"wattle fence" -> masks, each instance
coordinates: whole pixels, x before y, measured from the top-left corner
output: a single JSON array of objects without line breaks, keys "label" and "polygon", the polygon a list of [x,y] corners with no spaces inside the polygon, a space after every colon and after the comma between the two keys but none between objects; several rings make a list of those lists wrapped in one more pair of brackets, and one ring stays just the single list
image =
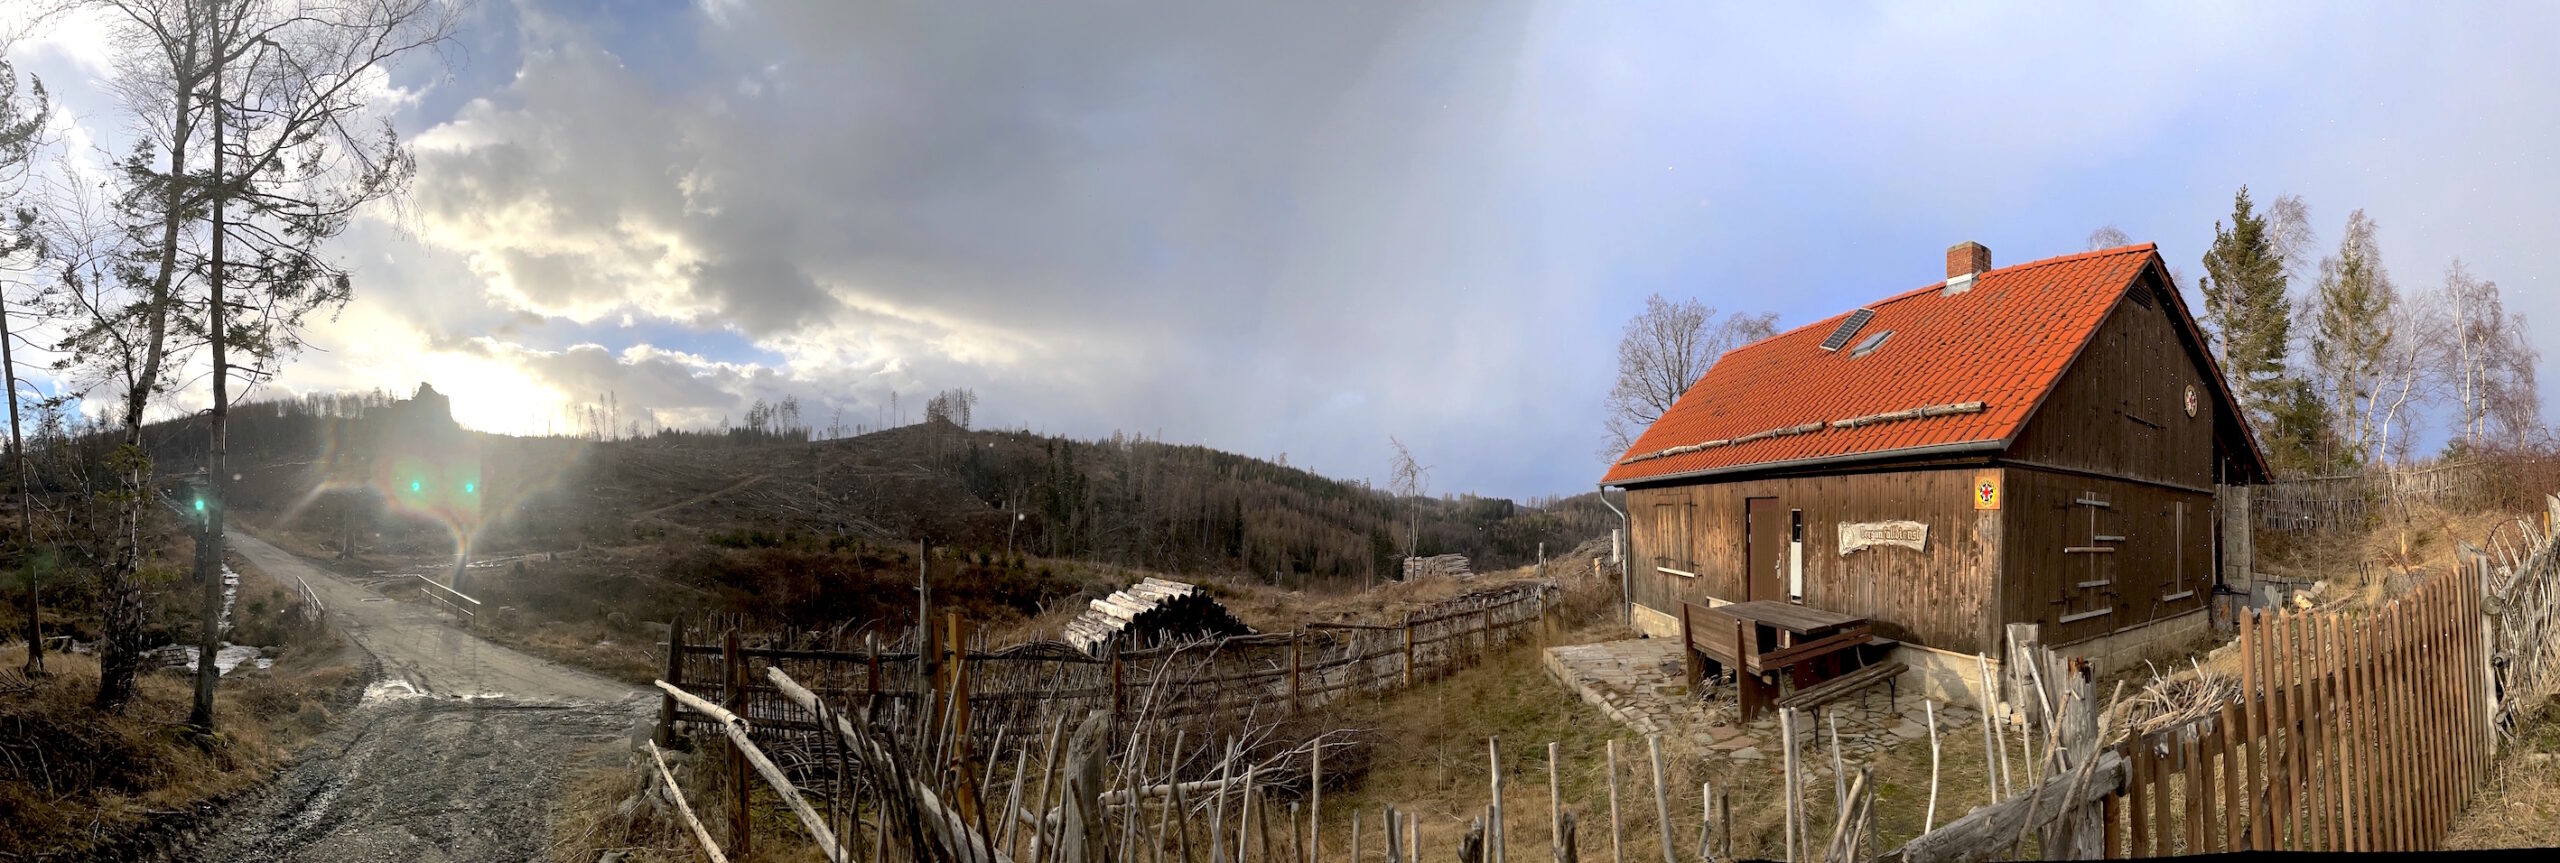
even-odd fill
[{"label": "wattle fence", "polygon": [[[779,668],[831,703],[844,704],[889,727],[950,728],[982,749],[1001,734],[1024,740],[1059,718],[1106,712],[1118,727],[1145,723],[1167,733],[1188,726],[1195,739],[1207,740],[1236,727],[1310,712],[1354,695],[1389,693],[1476,663],[1494,649],[1539,635],[1561,595],[1555,582],[1525,580],[1454,598],[1392,624],[1311,624],[1292,632],[1250,635],[1090,656],[1065,642],[1037,641],[990,648],[966,620],[948,615],[926,634],[911,630],[895,642],[845,645],[842,636],[783,633],[741,633],[732,620],[712,639],[690,640],[705,627],[678,619],[671,629],[664,680],[737,713],[764,736],[805,735],[820,728],[815,718],[766,681],[766,668]],[[670,695],[661,706],[660,730],[693,719]]]}]

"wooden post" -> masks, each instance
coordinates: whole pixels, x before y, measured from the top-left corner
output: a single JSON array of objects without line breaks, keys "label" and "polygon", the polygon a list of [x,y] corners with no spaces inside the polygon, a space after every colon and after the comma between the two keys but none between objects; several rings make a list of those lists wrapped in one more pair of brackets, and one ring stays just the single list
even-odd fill
[{"label": "wooden post", "polygon": [[1665,863],[1676,863],[1666,785],[1665,764],[1659,744],[1659,734],[1649,734],[1647,738],[1652,771],[1654,794],[1656,800],[1659,837],[1662,857]]},{"label": "wooden post", "polygon": [[2150,795],[2149,782],[2153,772],[2151,765],[2154,758],[2152,744],[2148,738],[2138,734],[2129,738],[2130,760],[2126,780],[2127,847],[2126,856],[2136,858],[2157,856],[2150,843],[2156,831],[2147,802]]},{"label": "wooden post", "polygon": [[[2396,602],[2379,615],[2383,629],[2383,653],[2388,664],[2386,669],[2389,710],[2386,722],[2404,742],[2408,739],[2411,716],[2408,687],[2413,677],[2406,650],[2406,632],[2402,625],[2403,604]],[[2411,780],[2414,764],[2410,745],[2392,747],[2392,785],[2394,792],[2393,819],[2396,851],[2413,851],[2419,848],[2413,815],[2417,792]]]},{"label": "wooden post", "polygon": [[2353,813],[2349,805],[2350,775],[2345,765],[2349,752],[2344,693],[2342,689],[2343,665],[2340,651],[2341,621],[2336,611],[2322,615],[2320,623],[2320,653],[2323,735],[2325,753],[2322,779],[2325,786],[2324,803],[2329,813],[2330,823],[2326,834],[2329,851],[2345,851],[2348,846]]},{"label": "wooden post", "polygon": [[1623,863],[1622,834],[1619,793],[1618,742],[1613,736],[1606,744],[1607,775],[1610,822],[1611,863]]},{"label": "wooden post", "polygon": [[1323,776],[1321,755],[1323,741],[1320,735],[1311,745],[1311,762],[1308,861],[1312,863],[1321,863],[1321,811]]},{"label": "wooden post", "polygon": [[2429,770],[2432,781],[2432,792],[2427,799],[2431,813],[2429,850],[2439,849],[2459,802],[2453,785],[2451,744],[2454,738],[2450,721],[2452,705],[2446,691],[2456,671],[2446,648],[2443,601],[2450,593],[2442,588],[2450,582],[2440,578],[2430,583],[2420,596],[2421,623],[2425,630],[2424,647],[2431,673],[2425,676],[2428,702],[2420,739],[2430,753]]},{"label": "wooden post", "polygon": [[2261,657],[2270,690],[2272,706],[2270,713],[2273,731],[2281,737],[2271,739],[2269,776],[2271,792],[2268,796],[2274,828],[2270,837],[2271,847],[2278,850],[2299,850],[2293,839],[2295,818],[2293,789],[2296,775],[2300,772],[2297,750],[2300,738],[2294,725],[2299,715],[2292,702],[2294,691],[2290,681],[2290,631],[2286,614],[2280,611],[2270,616],[2262,633],[2266,640]]},{"label": "wooden post", "polygon": [[1849,793],[1837,737],[1836,722],[1836,712],[1815,708],[1816,712],[1824,719],[1828,734],[1828,740],[1835,782],[1835,814],[1844,813],[1848,810]]},{"label": "wooden post", "polygon": [[952,706],[953,728],[948,732],[954,742],[954,754],[965,753],[967,737],[971,730],[970,675],[967,644],[971,628],[957,611],[947,612],[946,638],[947,644],[947,675],[950,680],[948,691]]},{"label": "wooden post", "polygon": [[1289,646],[1288,706],[1291,714],[1301,712],[1301,684],[1302,664],[1301,659],[1304,630],[1300,629],[1292,633],[1292,637]]},{"label": "wooden post", "polygon": [[2239,638],[2243,683],[2242,700],[2244,731],[2249,741],[2244,780],[2251,792],[2248,805],[2248,850],[2270,850],[2273,827],[2270,812],[2273,753],[2269,745],[2272,741],[2267,712],[2271,704],[2272,683],[2265,680],[2260,658],[2265,646],[2260,635],[2263,619],[2258,610],[2252,609],[2239,617]]},{"label": "wooden post", "polygon": [[1507,863],[1507,837],[1504,822],[1503,777],[1497,737],[1489,737],[1490,793],[1490,815],[1488,843],[1490,847],[1491,863]]},{"label": "wooden post", "polygon": [[2358,851],[2367,849],[2366,829],[2370,816],[2365,787],[2370,781],[2366,765],[2369,748],[2380,744],[2365,726],[2360,715],[2361,685],[2358,674],[2361,663],[2353,645],[2361,623],[2354,616],[2342,613],[2335,618],[2332,642],[2333,672],[2336,676],[2342,804],[2345,808],[2341,850]]},{"label": "wooden post", "polygon": [[1394,808],[1391,804],[1385,808],[1382,815],[1385,852],[1388,863],[1402,863],[1401,827]]},{"label": "wooden post", "polygon": [[1924,715],[1927,721],[1931,751],[1930,791],[1924,814],[1924,825],[1922,833],[1927,833],[1934,829],[1934,814],[1939,792],[1941,749],[1937,727],[1934,717],[1934,699],[1924,699]]},{"label": "wooden post", "polygon": [[2116,859],[2131,855],[2124,847],[2126,841],[2119,801],[2123,798],[2120,794],[2106,794],[2101,799],[2101,809],[2104,826],[2104,859]]},{"label": "wooden post", "polygon": [[1124,708],[1123,695],[1123,662],[1121,654],[1121,641],[1115,639],[1106,646],[1110,689],[1110,713],[1113,729],[1120,728]]},{"label": "wooden post", "polygon": [[[2049,717],[2055,724],[2056,740],[2068,758],[2065,767],[2075,770],[2094,763],[2100,753],[2100,704],[2095,701],[2094,669],[2087,661],[2076,658],[2066,660],[2048,650],[2037,650],[2042,660],[2050,660],[2052,672],[2044,678],[2053,686],[2060,714]],[[2100,847],[2103,831],[2098,811],[2077,800],[2067,801],[2053,841],[2046,848],[2067,848],[2063,855],[2075,859],[2096,859],[2103,853]]]},{"label": "wooden post", "polygon": [[1979,683],[1982,687],[1982,698],[1979,706],[1985,750],[1985,769],[1988,798],[1986,805],[1998,803],[2002,798],[1999,772],[1996,768],[2001,746],[1995,733],[1993,716],[1997,711],[1998,698],[1987,663],[1987,656],[1977,653]]},{"label": "wooden post", "polygon": [[658,775],[684,823],[690,830],[712,863],[728,863],[727,858],[716,845],[708,830],[693,813],[675,779],[667,767],[658,746],[652,741],[647,748]]},{"label": "wooden post", "polygon": [[[1232,776],[1233,762],[1236,756],[1236,742],[1230,738],[1221,763],[1218,785],[1213,798],[1213,814],[1210,831],[1211,843],[1209,863],[1226,863],[1227,859],[1224,852],[1225,815],[1229,781]],[[1040,863],[1036,854],[1033,863]],[[1239,846],[1241,846],[1241,834],[1239,833]]]},{"label": "wooden post", "polygon": [[[749,815],[750,783],[744,750],[733,743],[726,754],[730,784],[729,819],[730,855],[738,859],[750,859],[752,851]],[[723,706],[735,714],[744,711],[744,671],[738,632],[732,627],[723,633]]]},{"label": "wooden post", "polygon": [[2226,852],[2240,851],[2244,830],[2241,818],[2244,787],[2242,776],[2243,741],[2241,737],[2243,725],[2238,704],[2226,702],[2219,714],[2219,731],[2222,742],[2221,780],[2223,784],[2222,817],[2223,840],[2217,849]]},{"label": "wooden post", "polygon": [[2358,757],[2358,789],[2363,804],[2360,828],[2363,835],[2361,851],[2378,851],[2384,847],[2381,784],[2383,780],[2381,751],[2382,742],[2375,697],[2377,678],[2373,643],[2374,617],[2367,615],[2359,620],[2351,638],[2351,651],[2354,655],[2355,673],[2355,718],[2364,742]]},{"label": "wooden post", "polygon": [[[682,686],[684,636],[683,615],[679,613],[672,617],[669,630],[668,649],[664,678],[671,684]],[[676,701],[672,695],[664,695],[654,736],[654,743],[659,746],[670,746],[673,742],[672,733],[676,709]]]},{"label": "wooden post", "polygon": [[2209,850],[2206,846],[2208,831],[2211,770],[2203,758],[2204,750],[2197,726],[2190,724],[2178,733],[2182,762],[2182,779],[2185,795],[2185,853],[2192,855],[2205,853]]},{"label": "wooden post", "polygon": [[2295,609],[2284,616],[2285,677],[2288,687],[2288,729],[2292,737],[2292,768],[2287,777],[2287,789],[2292,796],[2287,809],[2297,820],[2290,832],[2296,850],[2318,850],[2320,846],[2317,821],[2318,807],[2315,784],[2318,771],[2316,762],[2320,752],[2315,740],[2318,733],[2312,659],[2313,652],[2312,615]]},{"label": "wooden post", "polygon": [[1782,733],[1782,780],[1784,784],[1782,799],[1786,826],[1784,859],[1789,863],[1795,863],[1803,829],[1800,823],[1799,800],[1799,786],[1796,775],[1798,766],[1794,720],[1794,708],[1780,707],[1779,727]]},{"label": "wooden post", "polygon": [[1414,621],[1413,613],[1407,612],[1402,629],[1403,641],[1403,665],[1402,670],[1404,686],[1409,689],[1414,685],[1415,646]]},{"label": "wooden post", "polygon": [[1355,863],[1361,860],[1361,811],[1355,808],[1352,813],[1348,841],[1350,860]]},{"label": "wooden post", "polygon": [[2341,789],[2336,779],[2336,724],[2333,709],[2329,640],[2333,634],[2333,617],[2328,614],[2311,615],[2306,621],[2307,673],[2312,676],[2310,720],[2315,727],[2305,739],[2317,752],[2313,782],[2315,787],[2314,800],[2319,810],[2319,830],[2315,850],[2334,851],[2339,849],[2339,810],[2337,798]]},{"label": "wooden post", "polygon": [[1551,850],[1555,861],[1561,863],[1567,856],[1563,826],[1558,764],[1560,753],[1558,743],[1552,741],[1547,744],[1547,754],[1549,778],[1551,833]]}]

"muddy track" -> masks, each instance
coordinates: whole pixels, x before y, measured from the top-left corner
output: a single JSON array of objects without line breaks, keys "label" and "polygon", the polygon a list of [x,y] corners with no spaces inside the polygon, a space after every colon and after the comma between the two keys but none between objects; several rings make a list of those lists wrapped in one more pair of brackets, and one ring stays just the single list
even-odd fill
[{"label": "muddy track", "polygon": [[267,789],[230,807],[203,838],[171,859],[215,863],[259,861],[376,861],[404,863],[541,860],[552,843],[553,805],[566,779],[589,765],[612,762],[619,747],[643,730],[654,705],[637,690],[482,641],[413,604],[392,602],[261,541],[235,532],[226,538],[239,553],[276,578],[301,577],[324,599],[331,621],[374,656],[382,670],[358,706]]}]

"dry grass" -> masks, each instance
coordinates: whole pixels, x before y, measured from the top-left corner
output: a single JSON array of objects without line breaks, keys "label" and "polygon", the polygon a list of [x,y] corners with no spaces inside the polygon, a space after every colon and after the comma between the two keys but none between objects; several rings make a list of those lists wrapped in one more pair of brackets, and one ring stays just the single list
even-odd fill
[{"label": "dry grass", "polygon": [[[558,863],[592,863],[608,852],[620,852],[624,863],[692,863],[705,859],[695,838],[668,804],[641,795],[645,775],[649,784],[657,783],[645,752],[637,752],[620,764],[593,769],[572,779],[559,804],[563,815],[555,827],[550,859]],[[737,863],[818,863],[825,859],[803,828],[759,778],[749,783],[754,797],[750,807],[751,856],[729,858]],[[695,759],[689,754],[669,753],[670,767],[675,770],[688,803],[727,853],[728,779],[723,758]]]},{"label": "dry grass", "polygon": [[[245,567],[236,607],[238,642],[283,645],[271,669],[237,668],[216,688],[216,733],[199,736],[184,724],[192,705],[192,675],[185,669],[146,669],[137,679],[135,697],[117,714],[104,714],[91,707],[100,671],[95,655],[47,652],[47,677],[31,682],[34,688],[0,698],[0,858],[37,854],[72,854],[119,838],[149,821],[185,812],[204,802],[226,798],[255,786],[336,719],[331,697],[361,683],[359,659],[333,631],[298,624],[298,596]],[[0,645],[0,667],[15,669],[24,663],[25,644]]]},{"label": "dry grass", "polygon": [[2502,750],[2490,779],[2448,836],[2444,847],[2456,849],[2560,847],[2560,700],[2553,701],[2522,726],[2515,747]]},{"label": "dry grass", "polygon": [[[226,677],[216,696],[217,733],[209,737],[194,734],[183,724],[192,702],[192,680],[182,672],[158,671],[142,674],[133,700],[118,714],[102,714],[90,706],[100,671],[94,655],[53,653],[47,656],[48,675],[31,691],[0,700],[0,728],[9,729],[0,754],[0,856],[71,852],[113,839],[153,818],[181,812],[200,802],[225,798],[261,783],[298,746],[326,728],[335,718],[322,696],[349,682],[361,671],[349,665],[314,665],[293,658],[265,670],[244,669]],[[13,668],[24,661],[24,644],[0,647],[0,664]]]},{"label": "dry grass", "polygon": [[[1376,825],[1387,804],[1419,815],[1426,854],[1448,854],[1489,800],[1487,739],[1500,738],[1506,772],[1505,819],[1513,853],[1544,858],[1549,838],[1546,743],[1558,743],[1560,794],[1578,818],[1577,845],[1582,860],[1606,859],[1609,852],[1607,741],[1619,740],[1622,833],[1627,860],[1658,859],[1661,842],[1645,741],[1577,699],[1544,671],[1540,650],[1525,646],[1503,652],[1486,663],[1387,701],[1351,707],[1345,721],[1371,729],[1380,744],[1361,787],[1326,797],[1328,847],[1347,835],[1351,808],[1363,812],[1365,849],[1377,849]],[[1785,830],[1780,754],[1772,744],[1765,761],[1745,762],[1707,756],[1685,739],[1665,739],[1666,789],[1677,857],[1691,860],[1699,842],[1703,782],[1711,782],[1730,800],[1734,853],[1745,858],[1782,859]],[[1866,765],[1874,769],[1879,830],[1888,848],[1920,834],[1930,793],[1930,752],[1926,738],[1888,749]],[[1958,818],[1987,798],[1984,752],[1978,726],[1952,727],[1942,718],[1937,825]],[[1805,796],[1817,854],[1835,813],[1830,779],[1808,779]],[[1578,643],[1628,637],[1613,623],[1575,630],[1557,643]],[[1827,762],[1829,752],[1806,743],[1803,756]]]}]

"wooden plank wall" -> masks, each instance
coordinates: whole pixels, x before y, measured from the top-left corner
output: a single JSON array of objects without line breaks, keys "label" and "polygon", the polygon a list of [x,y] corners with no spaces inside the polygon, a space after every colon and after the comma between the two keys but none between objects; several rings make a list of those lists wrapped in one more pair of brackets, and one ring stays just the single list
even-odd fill
[{"label": "wooden plank wall", "polygon": [[2006,470],[2007,573],[2004,591],[2006,622],[2038,622],[2049,644],[2071,644],[2201,608],[2209,600],[2214,576],[2214,496],[2143,484],[2017,468]]},{"label": "wooden plank wall", "polygon": [[[2214,485],[2214,400],[2204,366],[2182,341],[2168,305],[2155,300],[2146,306],[2133,298],[2159,288],[2153,274],[2147,274],[2117,306],[2072,367],[2062,377],[2006,455],[2014,460],[2202,489]],[[2192,418],[2184,411],[2184,393],[2189,386],[2196,389],[2199,410]]]},{"label": "wooden plank wall", "polygon": [[[1782,509],[1802,509],[1805,521],[1805,604],[1873,618],[1881,635],[1947,650],[1975,653],[1995,644],[1994,597],[1989,574],[1998,571],[2002,544],[2000,511],[1975,511],[1970,494],[1974,478],[1997,469],[1965,468],[1750,480],[1729,483],[1632,490],[1628,496],[1635,535],[1633,597],[1637,603],[1675,616],[1681,602],[1738,601],[1745,597],[1741,578],[1746,561],[1744,506],[1747,497],[1780,497]],[[1930,526],[1924,552],[1889,546],[1869,548],[1844,557],[1837,551],[1839,523],[1915,520]],[[1688,550],[1671,548],[1680,532],[1659,515],[1689,513]],[[1687,560],[1696,579],[1656,572],[1660,560]]]},{"label": "wooden plank wall", "polygon": [[2131,778],[2117,799],[2109,799],[2109,858],[2258,850],[2345,851],[2421,851],[2438,849],[2492,765],[2478,576],[2467,572],[2438,577],[2370,614],[2291,611],[2243,618],[2239,645],[2243,663],[2241,696],[2189,721],[2136,735],[2127,744]]}]

